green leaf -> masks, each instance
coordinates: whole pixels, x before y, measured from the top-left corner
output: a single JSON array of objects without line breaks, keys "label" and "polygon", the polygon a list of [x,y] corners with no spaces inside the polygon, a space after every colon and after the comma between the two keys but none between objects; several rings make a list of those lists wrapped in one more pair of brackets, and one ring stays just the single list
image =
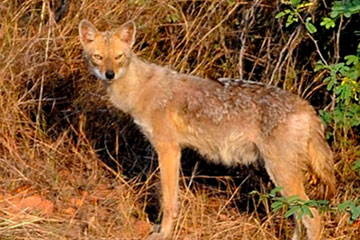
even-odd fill
[{"label": "green leaf", "polygon": [[328,90],[329,92],[332,88],[333,90],[333,88],[335,84],[336,78],[328,77],[324,79],[324,81],[328,81],[327,91]]},{"label": "green leaf", "polygon": [[338,210],[341,212],[345,212],[347,208],[348,208],[352,205],[354,204],[350,201],[346,201],[338,205]]},{"label": "green leaf", "polygon": [[311,216],[309,217],[313,218],[313,216],[312,212],[311,212],[309,207],[306,205],[302,205],[301,208],[302,212],[306,215]]},{"label": "green leaf", "polygon": [[273,210],[275,212],[279,210],[283,207],[284,203],[279,201],[275,201],[277,202],[273,202],[271,205],[271,207]]},{"label": "green leaf", "polygon": [[264,201],[268,199],[268,196],[266,195],[260,195],[260,200],[263,201]]},{"label": "green leaf", "polygon": [[346,76],[348,71],[351,69],[347,66],[345,66],[345,63],[341,63],[337,64],[338,68],[337,69],[340,73],[341,74],[344,76]]},{"label": "green leaf", "polygon": [[320,205],[319,202],[319,201],[312,200],[308,200],[307,202],[306,200],[306,205],[309,206],[316,207]]},{"label": "green leaf", "polygon": [[334,23],[333,19],[326,17],[325,17],[320,24],[320,26],[325,26],[326,29],[334,28],[335,26],[335,21]]},{"label": "green leaf", "polygon": [[352,55],[348,55],[343,58],[346,60],[347,60],[346,63],[348,65],[354,64],[354,65],[358,64],[359,60],[358,56]]},{"label": "green leaf", "polygon": [[350,210],[352,214],[351,216],[351,220],[356,220],[360,215],[360,206],[357,206],[357,207],[354,205],[350,207]]},{"label": "green leaf", "polygon": [[332,120],[332,114],[329,112],[324,110],[320,110],[319,113],[320,116],[324,123],[327,125],[332,122],[333,118]]},{"label": "green leaf", "polygon": [[249,195],[259,195],[260,193],[258,191],[254,190],[250,192]]},{"label": "green leaf", "polygon": [[287,27],[291,25],[292,23],[297,22],[298,22],[298,18],[297,16],[293,14],[289,14],[286,21],[285,27]]},{"label": "green leaf", "polygon": [[334,19],[338,17],[341,13],[340,11],[336,10],[332,10],[331,14],[330,12],[330,17]]},{"label": "green leaf", "polygon": [[276,187],[273,189],[271,191],[269,195],[271,196],[269,197],[275,197],[277,193],[281,191],[282,189],[283,191],[283,187],[281,186],[277,186],[279,187]]},{"label": "green leaf", "polygon": [[311,18],[310,17],[306,19],[306,21],[305,25],[307,30],[312,34],[318,31],[317,30],[316,28],[310,21]]},{"label": "green leaf", "polygon": [[275,18],[278,19],[288,14],[286,13],[282,11],[283,12],[278,12],[280,13],[276,14]]},{"label": "green leaf", "polygon": [[327,200],[318,200],[316,201],[320,204],[318,205],[328,205],[329,203],[329,201]]},{"label": "green leaf", "polygon": [[344,12],[344,16],[347,18],[350,18],[351,16],[351,12]]},{"label": "green leaf", "polygon": [[300,4],[301,0],[290,0],[290,1],[292,5],[292,6],[296,7]]},{"label": "green leaf", "polygon": [[360,160],[356,160],[353,165],[352,168],[352,170],[356,171],[360,171]]},{"label": "green leaf", "polygon": [[[359,75],[359,70],[357,69],[352,68],[351,70],[347,75],[349,78],[356,81],[360,74]],[[357,64],[358,63],[354,64],[357,65]]]},{"label": "green leaf", "polygon": [[287,197],[288,204],[289,203],[293,203],[294,202],[301,201],[301,200],[298,195],[294,195],[294,196]]},{"label": "green leaf", "polygon": [[355,14],[359,12],[360,10],[360,5],[354,5],[350,7],[349,10],[352,14]]},{"label": "green leaf", "polygon": [[301,208],[301,207],[297,205],[295,206],[290,207],[290,209],[286,212],[284,216],[287,218],[293,215],[294,214],[296,214]]},{"label": "green leaf", "polygon": [[326,68],[325,64],[321,61],[318,61],[315,66],[314,71],[316,72],[325,68]]}]

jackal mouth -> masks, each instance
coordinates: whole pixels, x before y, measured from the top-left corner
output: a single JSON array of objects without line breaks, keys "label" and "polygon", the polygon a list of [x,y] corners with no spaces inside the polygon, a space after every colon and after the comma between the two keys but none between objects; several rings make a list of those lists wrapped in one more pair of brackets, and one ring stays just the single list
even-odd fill
[{"label": "jackal mouth", "polygon": [[107,81],[108,81],[107,77],[102,72],[100,69],[94,67],[90,67],[91,72],[99,79],[106,82]]},{"label": "jackal mouth", "polygon": [[102,71],[98,68],[93,68],[91,69],[94,75],[103,82],[107,84],[110,84],[120,78],[121,78],[121,72],[116,72],[112,70],[107,70],[104,72]]}]

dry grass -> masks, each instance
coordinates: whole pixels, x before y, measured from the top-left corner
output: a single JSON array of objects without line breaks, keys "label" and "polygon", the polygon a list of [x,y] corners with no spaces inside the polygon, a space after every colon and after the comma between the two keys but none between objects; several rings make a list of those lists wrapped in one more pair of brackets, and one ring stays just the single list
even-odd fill
[{"label": "dry grass", "polygon": [[[128,19],[134,19],[139,27],[135,51],[144,58],[162,65],[170,65],[177,70],[210,78],[235,77],[266,82],[283,87],[309,99],[326,99],[316,107],[325,107],[329,102],[321,85],[321,75],[317,76],[311,70],[314,56],[303,47],[311,48],[311,42],[304,40],[301,27],[285,33],[274,17],[278,3],[271,1],[164,1],[129,1],[91,0],[83,1],[3,0],[0,4],[0,233],[0,239],[143,239],[153,227],[148,218],[156,222],[158,213],[156,157],[152,149],[127,117],[109,105],[99,82],[89,74],[83,60],[77,34],[77,25],[84,17],[95,23],[101,29],[117,26]],[[258,184],[257,170],[242,173],[245,177],[235,177],[241,169],[218,170],[218,166],[205,165],[216,172],[211,176],[200,176],[211,174],[203,170],[205,162],[189,163],[198,159],[197,155],[189,152],[185,160],[180,196],[180,213],[176,223],[174,239],[289,239],[293,230],[292,222],[283,218],[281,213],[272,214],[267,204],[260,204],[257,199],[252,199],[245,194],[255,187],[260,191],[265,184]],[[339,186],[337,195],[333,200],[334,204],[358,197],[360,193],[358,178],[350,169],[357,149],[351,142],[345,149],[344,143],[336,145]],[[357,239],[360,234],[358,224],[350,225],[346,223],[348,216],[336,213],[325,213],[325,239]],[[226,177],[217,177],[225,173]]]}]

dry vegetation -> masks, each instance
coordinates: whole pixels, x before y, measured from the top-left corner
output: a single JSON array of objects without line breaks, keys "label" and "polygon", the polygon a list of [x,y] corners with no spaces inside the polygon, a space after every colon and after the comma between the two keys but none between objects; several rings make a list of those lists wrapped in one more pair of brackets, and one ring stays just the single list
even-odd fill
[{"label": "dry vegetation", "polygon": [[[308,39],[301,26],[287,29],[274,17],[280,5],[278,1],[154,1],[132,0],[127,1],[95,0],[1,0],[0,8],[0,239],[143,239],[152,228],[153,222],[158,222],[158,176],[156,155],[131,121],[108,103],[100,82],[88,73],[82,56],[77,34],[78,23],[84,18],[91,20],[102,30],[117,26],[129,19],[135,19],[138,29],[135,52],[145,59],[164,65],[169,65],[176,70],[209,78],[234,77],[270,83],[294,92],[310,100],[318,109],[328,107],[331,101],[322,82],[323,74],[313,72],[313,64],[318,58],[313,42]],[[272,213],[267,203],[260,203],[257,198],[251,198],[247,193],[255,189],[262,191],[271,189],[271,184],[261,169],[251,168],[224,169],[218,166],[208,165],[192,152],[185,152],[180,197],[180,212],[173,239],[289,239],[293,230],[293,221],[284,218],[282,213]],[[347,144],[332,142],[337,164],[338,192],[332,201],[334,205],[360,195],[359,179],[351,169],[357,151],[356,140],[348,140]],[[347,224],[348,215],[327,212],[323,215],[325,224],[324,239],[359,239],[359,223]],[[324,41],[332,41],[334,36],[324,36]]]}]

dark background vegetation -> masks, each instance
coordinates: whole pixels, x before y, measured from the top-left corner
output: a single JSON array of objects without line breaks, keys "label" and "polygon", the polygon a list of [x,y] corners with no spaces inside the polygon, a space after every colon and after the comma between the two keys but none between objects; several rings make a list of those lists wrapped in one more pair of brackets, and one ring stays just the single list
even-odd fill
[{"label": "dark background vegetation", "polygon": [[[108,101],[103,87],[87,69],[79,42],[77,26],[82,18],[90,20],[101,30],[117,27],[129,19],[134,19],[138,28],[134,50],[137,55],[149,61],[168,66],[180,72],[192,74],[215,80],[222,77],[232,77],[268,83],[298,94],[309,101],[317,110],[324,109],[330,111],[334,108],[335,95],[327,89],[324,80],[328,71],[313,71],[319,58],[319,50],[329,64],[342,61],[346,55],[355,54],[360,40],[356,32],[360,23],[359,16],[341,19],[341,27],[328,30],[320,26],[321,19],[329,15],[333,1],[312,1],[313,5],[300,11],[302,19],[310,16],[318,31],[311,35],[300,21],[285,28],[285,20],[275,18],[276,14],[290,8],[292,4],[279,1],[234,1],[230,0],[218,1],[157,1],[135,0],[123,1],[101,0],[48,0],[3,0],[0,5],[0,239],[143,239],[151,229],[151,222],[159,222],[159,187],[156,154],[130,118],[112,106]],[[176,225],[174,239],[289,239],[293,230],[293,221],[284,218],[282,213],[272,213],[268,201],[262,202],[248,194],[251,190],[269,191],[273,186],[261,166],[227,168],[208,163],[193,151],[184,149],[182,167],[179,218]],[[344,131],[329,123],[329,142],[334,150],[338,183],[338,192],[331,202],[335,205],[345,201],[357,199],[360,193],[359,177],[353,169],[358,153],[357,127]],[[348,215],[329,211],[324,213],[325,239],[358,239],[359,231],[358,222],[347,224]],[[310,194],[316,191],[316,184],[308,186]]]}]

